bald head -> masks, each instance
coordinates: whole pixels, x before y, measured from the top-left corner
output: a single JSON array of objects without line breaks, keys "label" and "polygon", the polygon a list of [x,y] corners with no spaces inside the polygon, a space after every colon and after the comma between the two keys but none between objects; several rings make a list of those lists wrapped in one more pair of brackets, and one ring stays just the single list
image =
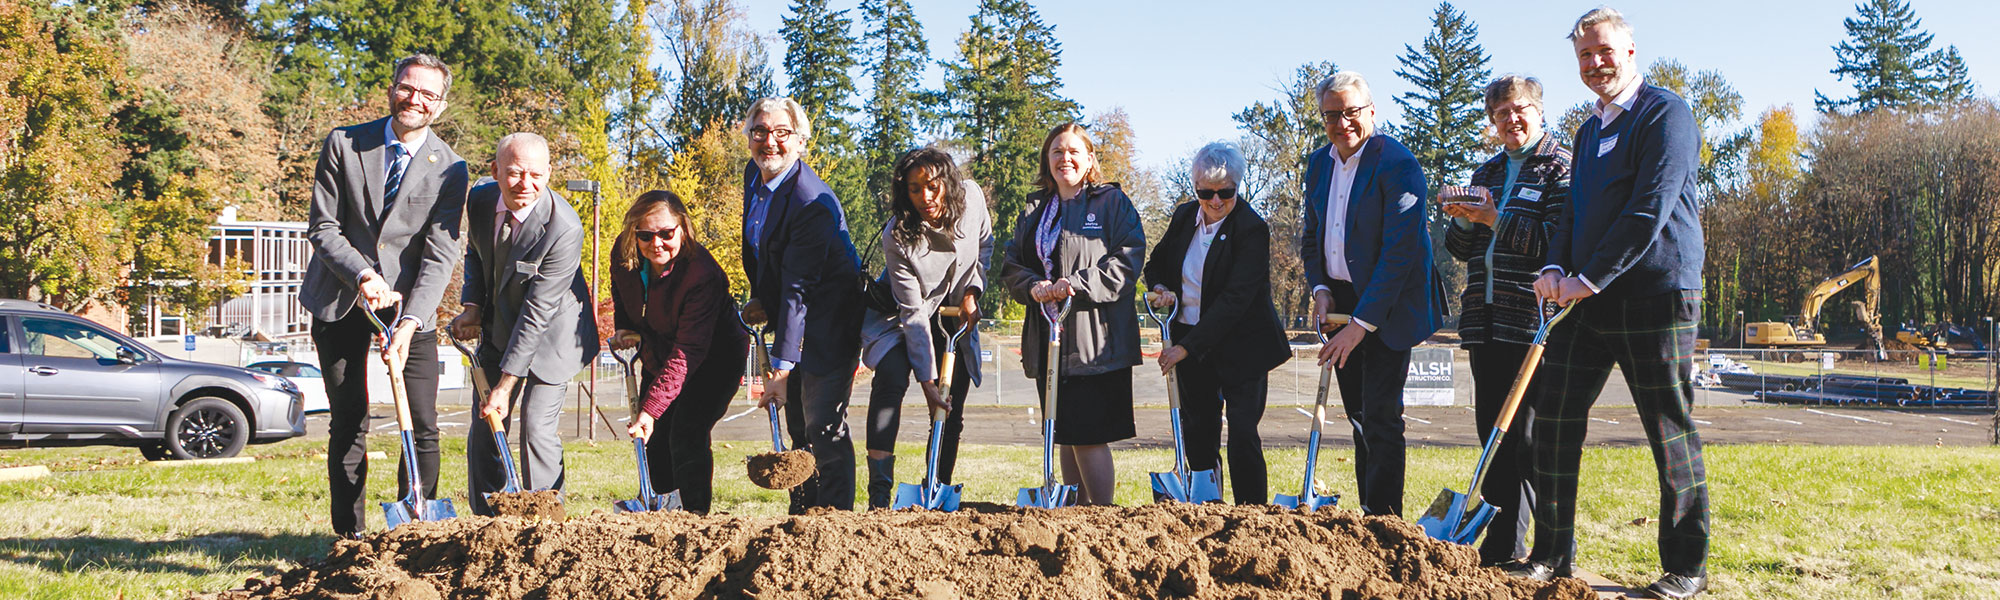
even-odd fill
[{"label": "bald head", "polygon": [[530,205],[544,193],[551,170],[547,139],[539,135],[527,132],[517,132],[505,136],[498,142],[492,166],[492,176],[503,189],[503,197],[511,210],[519,210]]}]

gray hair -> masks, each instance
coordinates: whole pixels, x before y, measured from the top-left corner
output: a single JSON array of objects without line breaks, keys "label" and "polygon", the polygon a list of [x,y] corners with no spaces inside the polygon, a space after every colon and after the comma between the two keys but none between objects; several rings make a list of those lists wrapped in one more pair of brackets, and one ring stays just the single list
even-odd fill
[{"label": "gray hair", "polygon": [[1629,37],[1633,36],[1633,30],[1620,12],[1607,6],[1601,6],[1586,13],[1576,21],[1566,39],[1573,41],[1583,36],[1587,30],[1602,25],[1609,25],[1615,30],[1621,31]]},{"label": "gray hair", "polygon": [[1327,94],[1352,90],[1357,90],[1372,102],[1372,94],[1368,84],[1363,76],[1357,72],[1351,71],[1340,71],[1321,80],[1316,87],[1315,98],[1323,103]]},{"label": "gray hair", "polygon": [[543,136],[530,132],[514,132],[503,137],[496,143],[495,155],[496,159],[502,153],[518,145],[525,144],[530,148],[537,148],[547,154],[549,149],[548,142]]},{"label": "gray hair", "polygon": [[1539,80],[1533,77],[1510,74],[1501,76],[1488,84],[1484,91],[1484,103],[1486,112],[1490,114],[1495,106],[1512,99],[1520,98],[1539,108],[1543,106],[1543,87]]},{"label": "gray hair", "polygon": [[742,133],[747,137],[750,132],[750,123],[759,114],[769,112],[785,112],[791,119],[795,133],[802,140],[811,138],[811,123],[804,107],[790,97],[768,97],[757,100],[750,105],[743,118]]},{"label": "gray hair", "polygon": [[1196,152],[1191,164],[1190,171],[1195,183],[1205,180],[1227,179],[1232,186],[1239,186],[1247,169],[1247,162],[1244,156],[1234,145],[1224,142],[1214,142],[1204,146]]},{"label": "gray hair", "polygon": [[423,53],[418,53],[400,59],[395,63],[392,78],[392,86],[396,81],[400,81],[405,71],[412,66],[418,66],[434,69],[443,74],[444,92],[449,92],[452,80],[452,73],[449,67],[440,59],[434,55]]}]

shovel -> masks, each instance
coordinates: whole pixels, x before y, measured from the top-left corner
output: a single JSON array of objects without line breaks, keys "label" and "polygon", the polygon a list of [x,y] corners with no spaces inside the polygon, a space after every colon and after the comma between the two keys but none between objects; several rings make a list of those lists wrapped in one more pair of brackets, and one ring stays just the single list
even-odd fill
[{"label": "shovel", "polygon": [[[403,524],[415,521],[436,521],[457,517],[450,499],[424,499],[420,497],[421,483],[418,471],[412,424],[403,373],[407,359],[388,365],[388,369],[402,443],[402,463],[407,476],[406,491],[400,499],[382,504],[388,528],[392,529]],[[373,312],[362,306],[360,310],[387,340],[388,330]]]},{"label": "shovel", "polygon": [[[1017,497],[1017,506],[1049,509],[1075,505],[1077,489],[1074,485],[1057,484],[1054,474],[1054,453],[1053,430],[1057,415],[1061,354],[1060,340],[1063,323],[1072,310],[1071,299],[1065,299],[1057,316],[1050,321],[1048,351],[1045,357],[1046,372],[1044,382],[1048,393],[1043,418],[1044,484],[1038,487],[1020,488]],[[1030,309],[1046,318],[1046,312],[1038,305]]]},{"label": "shovel", "polygon": [[[1220,477],[1218,470],[1191,471],[1186,461],[1181,415],[1180,391],[1177,384],[1176,369],[1170,369],[1166,372],[1170,422],[1175,455],[1174,470],[1168,473],[1150,473],[1155,503],[1170,500],[1177,502],[1192,503],[1221,502]],[[1178,301],[1164,319],[1153,309],[1152,302],[1159,294],[1147,293],[1147,312],[1160,328],[1163,350],[1173,347],[1170,329],[1172,320],[1178,315]]]},{"label": "shovel", "polygon": [[[749,461],[749,480],[765,489],[788,490],[796,487],[812,477],[816,469],[816,461],[811,454],[801,450],[788,451],[785,445],[778,404],[767,404],[773,450],[771,453],[752,456]],[[752,402],[756,401],[765,384],[764,371],[770,363],[763,329],[751,327],[738,311],[739,325],[751,336],[751,354],[748,381]]]},{"label": "shovel", "polygon": [[1493,430],[1485,444],[1466,493],[1459,493],[1447,488],[1443,489],[1434,502],[1416,522],[1431,538],[1459,544],[1471,545],[1497,512],[1496,508],[1477,495],[1501,441],[1505,436],[1543,354],[1545,341],[1552,327],[1566,316],[1575,305],[1571,304],[1550,318],[1547,310],[1540,311],[1542,322],[1499,414]]},{"label": "shovel", "polygon": [[[1332,506],[1338,502],[1340,495],[1321,496],[1314,489],[1315,471],[1328,395],[1332,384],[1333,366],[1330,362],[1322,365],[1315,407],[1313,412],[1301,491],[1297,496],[1280,494],[1275,496],[1272,503],[1290,509],[1303,509],[1313,511],[1325,506]],[[1323,345],[1326,341],[1325,326],[1350,323],[1350,316],[1342,314],[1330,314],[1325,317],[1318,335]]]},{"label": "shovel", "polygon": [[[960,484],[944,485],[937,478],[938,472],[937,463],[945,422],[950,411],[934,406],[930,408],[931,425],[927,455],[927,473],[923,484],[899,484],[891,508],[898,509],[913,507],[942,511],[955,511],[959,506],[962,489]],[[949,336],[943,358],[943,365],[938,378],[943,393],[948,399],[950,394],[950,382],[955,365],[956,343],[968,331],[972,324],[962,322],[960,327]],[[960,310],[956,307],[945,307],[940,310],[940,315],[948,317],[960,317]]]},{"label": "shovel", "polygon": [[[640,485],[640,496],[635,499],[614,501],[614,511],[620,513],[631,513],[664,510],[679,510],[683,507],[678,489],[665,494],[655,494],[651,484],[647,453],[645,449],[646,440],[633,436],[633,440]],[[636,345],[628,352],[613,350],[612,355],[624,368],[625,394],[628,408],[636,414],[641,409],[639,404],[637,365],[638,346]]]},{"label": "shovel", "polygon": [[[497,414],[487,414],[485,428],[494,434],[494,448],[500,452],[500,466],[506,473],[506,481],[497,492],[485,492],[487,508],[494,506],[494,499],[503,494],[522,494],[520,487],[520,470],[514,467],[514,450],[506,441],[506,425]],[[472,396],[479,399],[471,403],[474,408],[486,401],[486,394],[492,391],[492,382],[486,381],[486,368],[480,367],[480,351],[453,337],[452,346],[465,356],[467,364],[472,364]]]}]

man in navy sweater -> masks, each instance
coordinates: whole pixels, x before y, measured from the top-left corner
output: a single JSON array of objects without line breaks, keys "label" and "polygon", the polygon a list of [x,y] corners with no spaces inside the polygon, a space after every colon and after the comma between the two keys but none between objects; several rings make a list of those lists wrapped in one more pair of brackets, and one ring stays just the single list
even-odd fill
[{"label": "man in navy sweater", "polygon": [[1646,590],[1658,598],[1691,598],[1704,590],[1709,531],[1709,504],[1701,444],[1692,419],[1692,356],[1701,308],[1703,241],[1695,195],[1700,133],[1688,105],[1673,93],[1640,80],[1631,28],[1617,11],[1601,7],[1580,17],[1570,34],[1583,82],[1598,96],[1593,113],[1575,135],[1572,194],[1551,241],[1550,261],[1535,285],[1538,297],[1563,305],[1576,304],[1573,314],[1550,333],[1546,359],[1535,378],[1542,382],[1533,425],[1536,503],[1534,547],[1527,562],[1509,572],[1538,579],[1569,575],[1576,551],[1574,524],[1577,477],[1589,411],[1614,365],[1624,374],[1655,458],[1661,490],[1658,543],[1665,575]]}]

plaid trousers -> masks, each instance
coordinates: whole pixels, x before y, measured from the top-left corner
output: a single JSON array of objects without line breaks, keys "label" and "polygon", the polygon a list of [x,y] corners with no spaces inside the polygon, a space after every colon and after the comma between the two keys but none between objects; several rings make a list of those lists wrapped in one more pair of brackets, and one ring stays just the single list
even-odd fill
[{"label": "plaid trousers", "polygon": [[1701,303],[1700,289],[1634,298],[1587,298],[1550,334],[1544,361],[1537,371],[1532,443],[1535,466],[1535,538],[1531,559],[1552,564],[1562,571],[1573,565],[1576,549],[1574,525],[1580,460],[1591,408],[1615,364],[1624,374],[1650,445],[1657,470],[1661,501],[1658,541],[1664,571],[1691,576],[1704,575],[1708,549],[1710,509],[1701,442],[1691,419],[1693,354]]}]

